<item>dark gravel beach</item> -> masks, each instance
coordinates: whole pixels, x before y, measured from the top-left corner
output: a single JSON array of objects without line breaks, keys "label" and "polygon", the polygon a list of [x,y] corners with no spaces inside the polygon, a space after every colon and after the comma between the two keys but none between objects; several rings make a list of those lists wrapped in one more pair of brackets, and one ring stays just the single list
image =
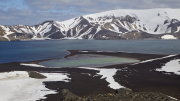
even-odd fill
[{"label": "dark gravel beach", "polygon": [[[155,60],[143,63],[135,64],[136,65],[130,64],[122,64],[100,67],[95,67],[98,68],[114,68],[119,69],[114,76],[115,81],[122,85],[123,86],[132,89],[133,92],[148,92],[161,93],[175,98],[180,99],[180,75],[176,75],[172,73],[171,74],[171,75],[164,74],[163,72],[158,72],[154,70],[157,68],[161,68],[161,66],[173,59],[179,59],[180,55],[176,55],[171,57]],[[70,82],[64,82],[60,81],[54,82],[44,82],[44,83],[48,89],[50,89],[57,90],[57,94],[46,95],[47,99],[41,101],[60,101],[60,98],[62,89],[67,89],[76,95],[81,97],[88,96],[95,96],[99,94],[103,94],[114,93],[114,90],[108,87],[108,83],[105,79],[101,79],[100,80],[101,76],[93,76],[100,71],[94,70],[85,69],[77,68],[48,68],[36,67],[24,66],[17,62],[12,62],[14,63],[8,63],[0,64],[0,72],[13,71],[30,71],[47,72],[51,73],[56,72],[66,73],[71,74],[67,77],[71,78]],[[120,57],[130,58],[137,59],[141,61],[151,59],[159,58],[167,56],[167,55],[144,54],[136,53],[111,52],[102,52],[90,51],[86,52],[75,50],[70,50],[71,54],[65,57],[65,58],[71,56],[79,54],[93,54],[104,55]],[[37,64],[42,61],[47,61],[45,60],[42,60],[38,61],[31,61],[26,63],[35,63]],[[87,73],[89,74],[84,74]]]}]

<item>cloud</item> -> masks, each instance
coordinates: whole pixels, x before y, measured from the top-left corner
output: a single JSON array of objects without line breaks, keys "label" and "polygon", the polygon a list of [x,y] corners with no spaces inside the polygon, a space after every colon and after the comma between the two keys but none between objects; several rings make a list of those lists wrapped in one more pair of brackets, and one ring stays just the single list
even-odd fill
[{"label": "cloud", "polygon": [[180,1],[178,0],[18,0],[18,3],[14,0],[0,0],[1,4],[0,5],[0,24],[7,25],[21,24],[25,24],[34,25],[42,22],[48,20],[54,20],[59,21],[68,20],[68,19],[83,15],[94,13],[117,9],[140,9],[161,8],[180,8]]},{"label": "cloud", "polygon": [[7,0],[0,0],[0,2],[7,2]]},{"label": "cloud", "polygon": [[53,10],[62,10],[67,9],[70,7],[75,7],[77,12],[83,12],[83,11],[88,13],[92,13],[102,11],[117,9],[141,9],[158,8],[179,8],[180,6],[180,1],[178,0],[26,0],[23,2],[31,8],[36,9],[43,11],[55,9]]},{"label": "cloud", "polygon": [[8,6],[2,5],[0,5],[1,10],[2,9],[7,7]]},{"label": "cloud", "polygon": [[15,25],[19,24],[28,25],[35,25],[43,22],[48,20],[61,21],[73,18],[81,15],[79,14],[74,13],[56,12],[40,12],[28,9],[21,10],[14,8],[10,8],[12,9],[9,9],[5,11],[1,9],[0,10],[1,14],[0,19],[0,25]]},{"label": "cloud", "polygon": [[25,4],[32,8],[33,8],[41,10],[57,9],[63,9],[67,7],[68,6],[90,6],[91,4],[91,7],[94,3],[93,0],[25,0],[24,3]]}]

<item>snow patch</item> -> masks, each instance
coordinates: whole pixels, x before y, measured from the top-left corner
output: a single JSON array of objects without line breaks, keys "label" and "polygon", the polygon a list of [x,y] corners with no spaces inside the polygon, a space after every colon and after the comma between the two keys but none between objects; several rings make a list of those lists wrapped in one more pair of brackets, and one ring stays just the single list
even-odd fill
[{"label": "snow patch", "polygon": [[175,98],[173,98],[175,97],[167,96],[170,98],[174,100],[179,100]]},{"label": "snow patch", "polygon": [[47,40],[52,38],[47,38],[45,37],[46,38],[41,37],[43,38],[36,37],[38,36],[33,36],[32,40]]},{"label": "snow patch", "polygon": [[0,26],[2,29],[2,31],[3,29],[6,34],[3,36],[1,36],[9,40],[7,41],[11,41],[10,40],[8,36],[9,35],[13,34],[15,32],[12,32],[9,28],[4,26]]},{"label": "snow patch", "polygon": [[45,81],[61,81],[70,82],[66,79],[71,79],[66,76],[69,74],[59,73],[39,73],[46,76],[48,78],[43,79],[39,79],[29,78],[29,76],[27,72],[23,71],[15,71],[13,72],[8,72],[0,73],[0,90],[1,88],[0,95],[0,100],[3,101],[35,101],[40,99],[44,99],[47,97],[43,97],[48,94],[53,94],[57,93],[57,92],[53,90],[47,89],[43,83]]},{"label": "snow patch", "polygon": [[81,52],[90,52],[88,51],[78,51]]},{"label": "snow patch", "polygon": [[113,77],[116,73],[117,71],[118,70],[114,68],[112,69],[108,69],[98,68],[84,67],[77,67],[80,68],[94,70],[96,70],[100,72],[96,74],[98,75],[102,75],[101,79],[102,79],[106,78],[104,79],[109,83],[110,83],[108,86],[113,89],[125,88],[118,83],[116,82],[115,81]]},{"label": "snow patch", "polygon": [[162,68],[158,69],[155,70],[158,71],[163,71],[168,72],[172,72],[177,75],[180,75],[180,59],[175,59],[177,60],[171,60],[171,61],[166,63],[164,67],[163,65]]},{"label": "snow patch", "polygon": [[178,25],[176,33],[177,32],[179,32],[180,30],[180,25],[179,27]]},{"label": "snow patch", "polygon": [[178,39],[172,35],[165,35],[160,38],[164,39]]},{"label": "snow patch", "polygon": [[161,58],[151,59],[140,62],[132,64],[132,65],[136,65],[136,64],[149,62],[156,60],[158,60],[171,57],[175,56],[177,55],[169,55]]},{"label": "snow patch", "polygon": [[111,24],[112,27],[113,25],[114,31],[119,32],[119,28],[114,24]]},{"label": "snow patch", "polygon": [[22,63],[20,65],[28,66],[35,67],[46,67],[41,65],[36,64],[32,64]]}]

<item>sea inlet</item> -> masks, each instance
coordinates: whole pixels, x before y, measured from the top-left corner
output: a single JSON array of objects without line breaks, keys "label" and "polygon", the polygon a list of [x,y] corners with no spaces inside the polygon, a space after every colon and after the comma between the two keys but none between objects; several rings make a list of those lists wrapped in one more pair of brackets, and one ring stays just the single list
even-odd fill
[{"label": "sea inlet", "polygon": [[40,63],[40,65],[43,65],[49,67],[100,67],[109,65],[120,64],[130,63],[139,62],[139,60],[127,58],[120,57],[110,56],[103,55],[87,54],[79,54],[77,55],[72,56],[65,58],[61,59],[57,59],[45,61]]}]

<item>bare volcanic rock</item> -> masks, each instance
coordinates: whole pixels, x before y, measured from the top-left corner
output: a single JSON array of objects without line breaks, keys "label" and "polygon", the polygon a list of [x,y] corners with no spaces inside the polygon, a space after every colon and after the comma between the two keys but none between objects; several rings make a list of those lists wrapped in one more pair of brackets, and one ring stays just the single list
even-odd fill
[{"label": "bare volcanic rock", "polygon": [[68,90],[66,89],[64,89],[62,90],[60,96],[61,94],[60,99],[60,101],[79,101],[77,100],[81,97],[79,97]]},{"label": "bare volcanic rock", "polygon": [[68,90],[67,89],[63,89],[61,92],[61,100],[59,101],[178,101],[176,100],[171,98],[161,93],[155,92],[132,92],[132,90],[127,88],[120,88],[122,89],[115,90],[115,92],[114,93],[102,94],[101,94],[90,96],[79,97]]},{"label": "bare volcanic rock", "polygon": [[119,93],[123,93],[127,94],[132,93],[132,90],[128,88],[121,88],[116,90],[115,89],[115,94]]},{"label": "bare volcanic rock", "polygon": [[38,79],[42,79],[47,78],[47,77],[39,73],[32,71],[27,71],[29,75],[29,77]]}]

